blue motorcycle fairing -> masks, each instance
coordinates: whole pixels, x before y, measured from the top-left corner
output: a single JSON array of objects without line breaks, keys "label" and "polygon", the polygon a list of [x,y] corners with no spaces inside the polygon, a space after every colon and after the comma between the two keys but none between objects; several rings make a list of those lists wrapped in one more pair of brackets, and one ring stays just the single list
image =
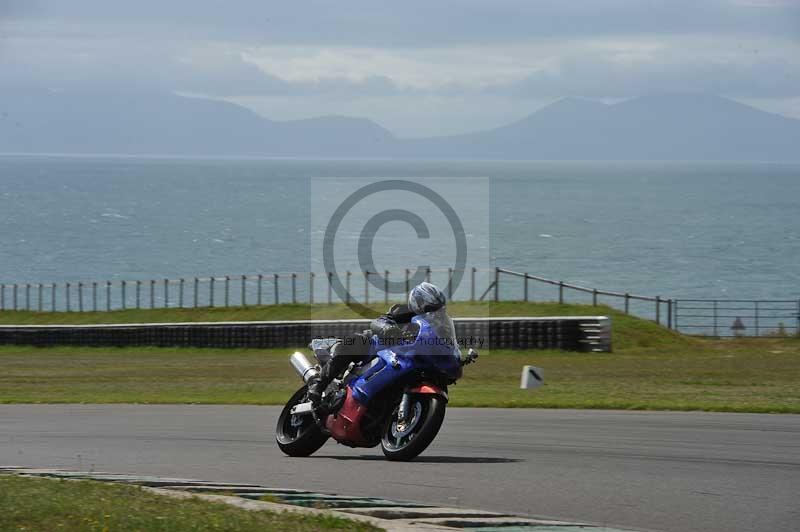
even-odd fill
[{"label": "blue motorcycle fairing", "polygon": [[387,348],[376,335],[371,338],[370,354],[381,361],[347,385],[351,387],[354,398],[360,403],[365,404],[388,385],[416,370],[423,370],[442,374],[448,378],[455,380],[461,377],[462,373],[461,355],[454,337],[446,338],[440,337],[430,322],[421,316],[415,316],[411,321],[420,327],[417,336],[413,342],[401,341]]}]

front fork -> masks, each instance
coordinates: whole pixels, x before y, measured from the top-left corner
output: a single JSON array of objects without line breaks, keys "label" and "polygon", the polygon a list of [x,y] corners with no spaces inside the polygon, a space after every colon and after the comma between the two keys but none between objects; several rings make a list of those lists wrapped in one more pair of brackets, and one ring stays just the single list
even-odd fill
[{"label": "front fork", "polygon": [[408,392],[405,392],[402,396],[398,411],[398,423],[402,423],[406,421],[407,416],[410,405],[410,396]]}]

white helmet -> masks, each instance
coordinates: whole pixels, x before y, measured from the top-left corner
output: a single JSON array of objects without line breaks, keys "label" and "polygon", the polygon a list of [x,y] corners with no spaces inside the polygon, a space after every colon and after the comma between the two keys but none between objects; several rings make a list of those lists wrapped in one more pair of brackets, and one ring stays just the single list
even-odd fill
[{"label": "white helmet", "polygon": [[408,297],[408,306],[410,310],[416,314],[420,314],[437,310],[443,307],[446,303],[446,296],[441,290],[431,283],[426,282],[422,282],[411,290]]}]

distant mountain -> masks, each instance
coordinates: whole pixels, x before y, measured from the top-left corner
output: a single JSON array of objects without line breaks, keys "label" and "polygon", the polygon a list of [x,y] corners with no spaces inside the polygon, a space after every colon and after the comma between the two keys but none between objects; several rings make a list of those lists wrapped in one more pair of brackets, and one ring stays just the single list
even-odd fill
[{"label": "distant mountain", "polygon": [[159,93],[97,93],[37,90],[0,92],[0,152],[100,153],[243,156],[456,158],[583,160],[729,160],[800,161],[800,121],[768,113],[718,96],[666,94],[645,96],[612,105],[567,97],[519,121],[499,128],[460,135],[419,139],[400,139],[368,119],[332,116],[292,121],[271,121],[235,104]]},{"label": "distant mountain", "polygon": [[342,117],[324,117],[305,120],[279,122],[266,119],[243,107],[231,103],[159,93],[101,93],[36,90],[28,91],[0,92],[0,152],[153,154],[158,155],[281,156],[316,157],[369,157],[385,144],[397,141],[390,132],[366,119]]},{"label": "distant mountain", "polygon": [[491,130],[455,136],[413,140],[407,143],[406,153],[426,157],[458,157],[468,154],[473,157],[490,158],[573,160],[733,160],[800,161],[800,121],[764,112],[722,97],[707,95],[655,95],[637,98],[613,105],[569,98],[558,101],[517,122]]}]

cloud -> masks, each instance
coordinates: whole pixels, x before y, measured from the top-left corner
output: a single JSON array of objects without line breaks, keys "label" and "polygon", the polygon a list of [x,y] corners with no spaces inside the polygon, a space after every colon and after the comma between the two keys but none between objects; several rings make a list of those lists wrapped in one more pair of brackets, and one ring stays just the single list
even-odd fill
[{"label": "cloud", "polygon": [[777,42],[691,38],[682,38],[621,44],[609,43],[565,47],[561,55],[547,68],[537,70],[524,78],[508,84],[500,84],[487,90],[515,97],[533,97],[537,98],[570,95],[599,98],[627,97],[656,92],[704,92],[750,98],[788,98],[800,96],[800,45],[793,42]]},{"label": "cloud", "polygon": [[105,0],[35,0],[20,16],[35,20],[59,20],[66,26],[95,27],[93,31],[132,36],[159,33],[162,38],[180,36],[195,39],[253,41],[268,45],[337,45],[367,47],[430,47],[475,44],[510,43],[545,37],[569,38],[651,34],[659,35],[696,33],[745,34],[796,37],[800,28],[800,3],[795,1],[741,0],[598,0],[575,2],[559,0],[406,0],[402,2],[376,2],[372,0],[294,0],[290,2],[243,0],[232,3],[209,0],[139,0],[135,2],[109,2]]}]

